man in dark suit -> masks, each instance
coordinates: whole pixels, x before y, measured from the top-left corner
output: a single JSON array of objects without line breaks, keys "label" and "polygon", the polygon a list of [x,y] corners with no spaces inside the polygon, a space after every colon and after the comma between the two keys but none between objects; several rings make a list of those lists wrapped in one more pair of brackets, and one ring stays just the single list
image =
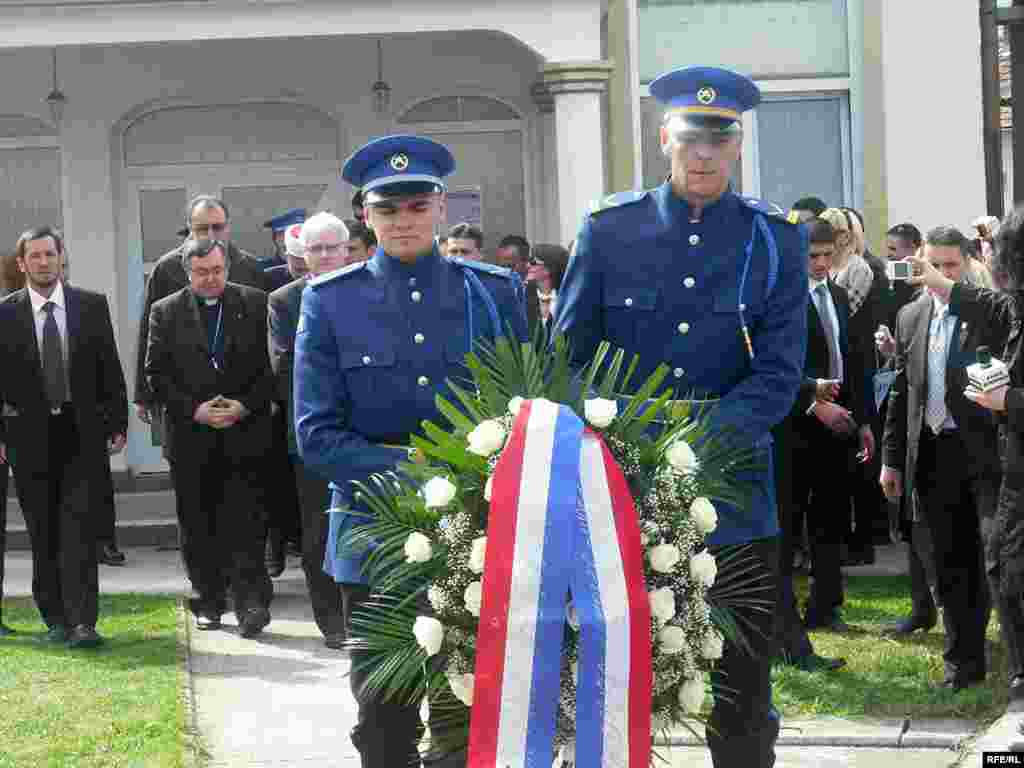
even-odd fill
[{"label": "man in dark suit", "polygon": [[[295,436],[293,386],[295,337],[306,279],[299,279],[270,294],[268,302],[268,343],[271,362],[278,384],[278,399],[286,405],[289,449],[297,480],[302,514],[302,543],[303,565],[315,620],[329,648],[341,649],[345,636],[341,587],[324,570],[324,556],[328,538],[330,497],[327,479],[305,466],[299,455]],[[331,213],[317,213],[302,226],[300,241],[309,269],[308,276],[313,277],[339,269],[345,264],[350,233],[345,224]]]},{"label": "man in dark suit", "polygon": [[[986,673],[984,635],[992,606],[983,568],[979,521],[993,514],[1001,479],[996,424],[986,411],[966,398],[966,366],[975,362],[977,346],[1004,349],[1006,329],[967,322],[950,313],[946,299],[929,290],[900,311],[896,325],[896,379],[891,390],[883,443],[883,465],[880,480],[887,499],[910,499],[912,516],[926,525],[931,537],[936,573],[936,587],[943,609],[945,631],[943,686],[957,691],[984,680]],[[966,266],[968,242],[962,233],[951,227],[938,227],[926,235],[924,257],[950,280],[959,281]]]},{"label": "man in dark suit", "polygon": [[276,394],[266,346],[266,293],[227,282],[227,245],[220,240],[189,241],[182,254],[190,285],[152,305],[145,370],[154,398],[166,408],[166,450],[178,499],[183,555],[197,597],[189,602],[200,629],[218,629],[225,606],[229,580],[241,635],[254,637],[269,623],[272,588],[263,560],[266,514],[266,458],[272,444],[271,402]]},{"label": "man in dark suit", "polygon": [[[264,290],[266,285],[264,272],[257,259],[229,242],[230,233],[229,212],[223,201],[208,195],[199,195],[190,202],[186,215],[186,222],[191,240],[217,239],[226,243],[229,275],[231,282]],[[139,418],[148,423],[154,415],[153,398],[145,373],[145,362],[151,307],[155,302],[180,290],[189,282],[181,259],[187,240],[177,248],[160,257],[149,276],[141,319],[139,325],[134,400]]]},{"label": "man in dark suit", "polygon": [[[845,663],[840,659],[826,659],[815,654],[805,629],[846,629],[838,611],[843,602],[840,556],[844,517],[841,510],[849,510],[849,491],[845,478],[854,434],[859,440],[862,458],[874,453],[874,438],[868,421],[869,407],[860,376],[850,369],[851,360],[848,337],[849,301],[845,291],[828,279],[835,247],[835,233],[829,222],[817,218],[808,225],[810,245],[809,268],[808,339],[803,378],[795,405],[786,419],[774,429],[778,504],[782,536],[780,550],[780,587],[776,617],[776,632],[783,661],[806,670],[836,669]],[[792,581],[794,540],[806,517],[815,576],[803,623],[799,618]]]},{"label": "man in dark suit", "polygon": [[25,288],[0,301],[0,371],[0,399],[4,408],[4,421],[0,431],[0,460],[12,463],[19,501],[26,521],[33,551],[33,596],[53,642],[66,642],[72,647],[95,647],[103,641],[95,630],[98,614],[98,577],[94,522],[88,513],[96,496],[95,484],[109,455],[124,448],[128,414],[125,384],[105,296],[62,284],[63,243],[59,234],[47,226],[23,233],[16,246],[17,263],[28,279]]},{"label": "man in dark suit", "polygon": [[269,293],[301,277],[306,272],[306,265],[301,253],[294,252],[297,235],[306,217],[305,209],[295,209],[264,223],[264,227],[272,227],[276,253],[276,257],[266,258],[260,261],[265,270],[265,283],[264,290]]}]

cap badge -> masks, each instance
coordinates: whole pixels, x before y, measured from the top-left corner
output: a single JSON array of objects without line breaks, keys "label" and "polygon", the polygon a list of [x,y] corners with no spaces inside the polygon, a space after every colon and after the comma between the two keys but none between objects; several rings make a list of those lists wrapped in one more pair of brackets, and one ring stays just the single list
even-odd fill
[{"label": "cap badge", "polygon": [[390,165],[392,169],[398,172],[404,172],[409,167],[409,159],[407,155],[403,153],[394,154],[390,159]]},{"label": "cap badge", "polygon": [[696,95],[699,102],[703,105],[709,105],[713,103],[718,95],[715,89],[709,86],[704,86],[698,90]]}]

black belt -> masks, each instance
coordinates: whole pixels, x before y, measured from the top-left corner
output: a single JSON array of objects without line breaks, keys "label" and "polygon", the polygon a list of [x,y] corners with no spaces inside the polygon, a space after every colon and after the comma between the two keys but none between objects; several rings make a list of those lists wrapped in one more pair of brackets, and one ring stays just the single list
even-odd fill
[{"label": "black belt", "polygon": [[940,430],[937,434],[929,427],[925,425],[922,431],[922,436],[923,436],[936,441],[959,437],[959,430],[956,428]]},{"label": "black belt", "polygon": [[52,407],[50,410],[50,415],[53,416],[67,415],[73,412],[73,405],[71,402],[67,402],[58,407]]}]

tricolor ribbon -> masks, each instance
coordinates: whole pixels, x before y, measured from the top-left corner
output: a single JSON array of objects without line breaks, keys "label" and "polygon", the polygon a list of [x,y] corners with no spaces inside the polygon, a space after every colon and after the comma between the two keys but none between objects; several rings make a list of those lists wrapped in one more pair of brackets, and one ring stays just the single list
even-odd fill
[{"label": "tricolor ribbon", "polygon": [[548,768],[552,764],[556,716],[559,703],[567,595],[571,595],[580,624],[575,751],[577,765],[589,768],[648,768],[651,745],[650,721],[652,684],[650,610],[643,572],[643,553],[637,516],[625,477],[605,444],[567,407],[544,400],[524,401],[494,474],[478,635],[468,768]]}]

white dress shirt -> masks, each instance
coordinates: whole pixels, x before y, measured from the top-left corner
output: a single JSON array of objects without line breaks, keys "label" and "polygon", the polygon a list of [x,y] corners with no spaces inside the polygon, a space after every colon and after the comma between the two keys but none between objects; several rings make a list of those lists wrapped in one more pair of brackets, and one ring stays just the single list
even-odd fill
[{"label": "white dress shirt", "polygon": [[55,306],[53,313],[61,339],[61,352],[64,363],[65,383],[65,391],[69,400],[71,396],[70,377],[70,363],[68,355],[67,321],[66,302],[62,282],[58,281],[50,297],[46,298],[34,290],[30,285],[26,285],[32,308],[37,343],[41,363],[43,358],[43,352],[42,348],[44,328],[47,314],[43,307],[48,301],[53,302]]},{"label": "white dress shirt", "polygon": [[[817,281],[810,279],[810,295],[822,323],[829,323],[832,331],[832,336],[837,347],[840,345],[840,333],[838,316],[831,293],[827,287],[827,280]],[[837,348],[838,368],[835,376],[840,382],[844,380],[842,349]],[[826,284],[826,290],[823,298],[817,291],[818,285]]]}]

